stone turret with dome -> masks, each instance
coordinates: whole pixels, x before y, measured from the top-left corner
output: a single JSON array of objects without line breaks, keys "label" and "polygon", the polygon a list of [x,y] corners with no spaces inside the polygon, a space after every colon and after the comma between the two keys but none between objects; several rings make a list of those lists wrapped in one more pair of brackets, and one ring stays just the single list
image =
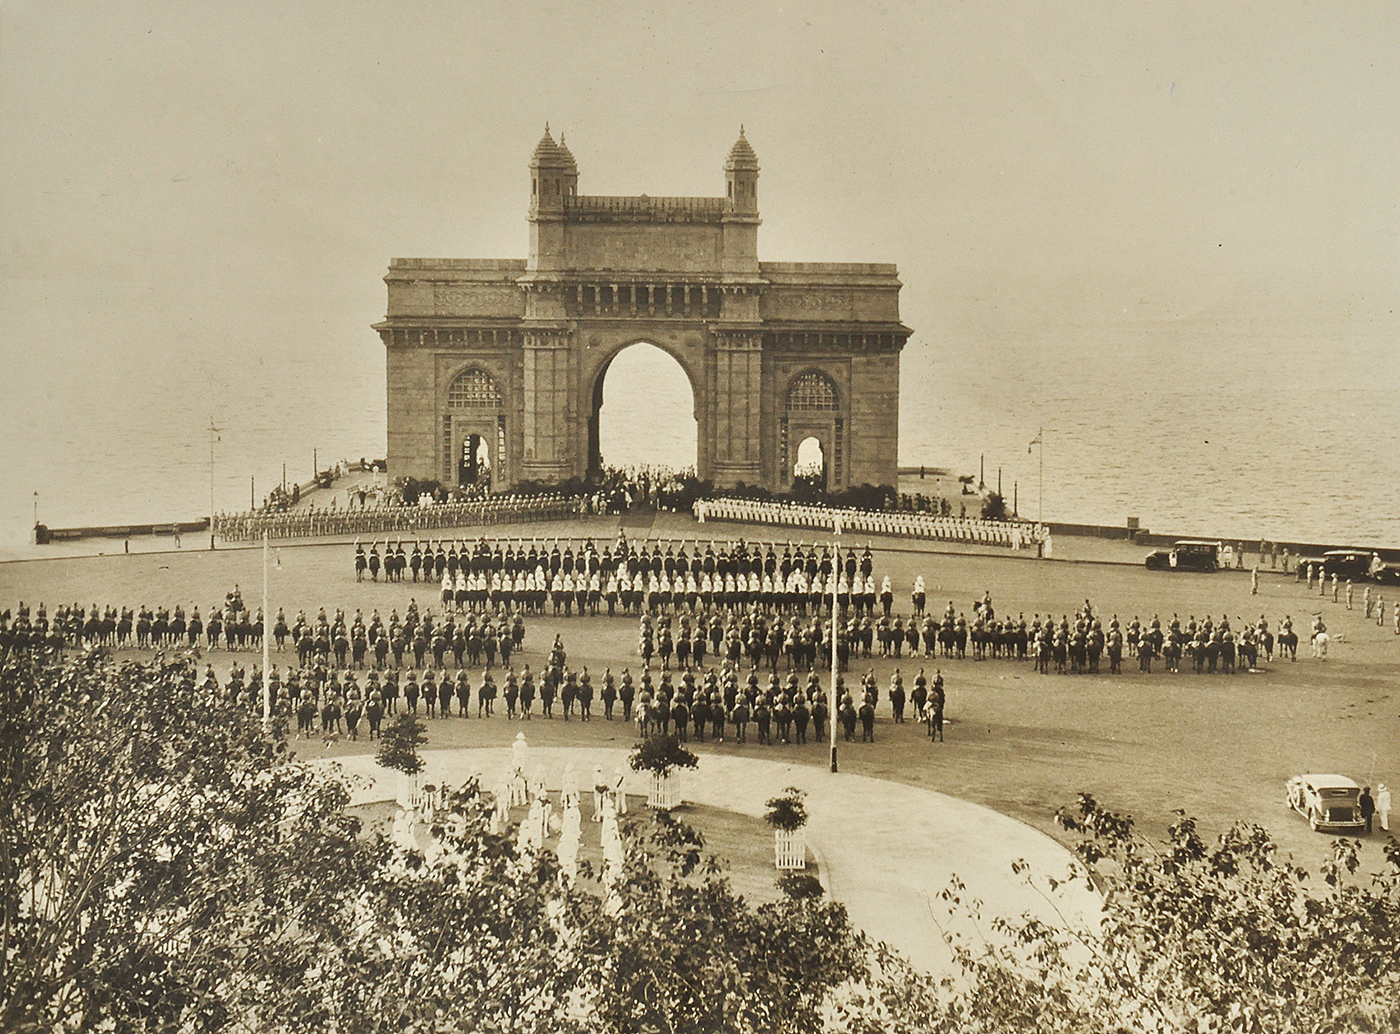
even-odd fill
[{"label": "stone turret with dome", "polygon": [[558,148],[559,153],[565,162],[567,170],[576,177],[578,172],[577,164],[572,154],[566,144],[564,135],[561,131]]},{"label": "stone turret with dome", "polygon": [[741,124],[739,137],[730,150],[725,167],[726,171],[741,169],[757,172],[759,168],[756,154],[747,140],[743,126]]},{"label": "stone turret with dome", "polygon": [[535,213],[546,213],[561,214],[565,206],[565,199],[576,195],[578,173],[576,163],[567,148],[555,143],[546,122],[544,134],[533,152],[530,163],[532,183],[531,211]]},{"label": "stone turret with dome", "polygon": [[726,184],[726,210],[728,214],[748,216],[756,220],[758,211],[757,193],[759,168],[756,154],[747,139],[741,124],[739,137],[732,147],[725,164]]}]

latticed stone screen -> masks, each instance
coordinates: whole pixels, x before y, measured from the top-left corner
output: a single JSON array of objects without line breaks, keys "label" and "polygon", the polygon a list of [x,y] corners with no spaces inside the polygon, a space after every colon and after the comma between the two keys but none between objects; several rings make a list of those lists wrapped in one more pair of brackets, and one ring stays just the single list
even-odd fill
[{"label": "latticed stone screen", "polygon": [[453,468],[452,441],[452,417],[445,414],[442,418],[442,443],[443,469],[443,480],[445,484],[455,484],[456,480]]},{"label": "latticed stone screen", "polygon": [[501,395],[494,379],[490,374],[478,369],[470,369],[459,375],[449,388],[447,401],[448,407],[461,408],[499,408],[501,404]]},{"label": "latticed stone screen", "polygon": [[801,375],[793,382],[788,395],[787,407],[788,411],[835,411],[838,407],[834,386],[825,376],[816,372],[809,372]]}]

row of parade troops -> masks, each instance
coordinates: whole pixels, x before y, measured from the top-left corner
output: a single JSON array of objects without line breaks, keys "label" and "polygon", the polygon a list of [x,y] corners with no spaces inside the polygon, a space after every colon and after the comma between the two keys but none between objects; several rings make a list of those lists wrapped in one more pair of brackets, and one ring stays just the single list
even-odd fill
[{"label": "row of parade troops", "polygon": [[695,613],[711,609],[746,609],[756,606],[783,613],[829,612],[834,589],[838,611],[854,610],[857,615],[873,613],[878,598],[874,577],[846,579],[818,575],[809,580],[804,572],[794,570],[785,583],[762,575],[675,575],[609,575],[579,573],[551,575],[542,568],[529,574],[471,574],[443,575],[441,600],[445,610],[472,608],[543,613],[551,603],[556,616],[586,615],[597,616],[605,603],[608,616],[650,613]]},{"label": "row of parade troops", "polygon": [[[362,685],[355,671],[337,672],[320,665],[280,673],[275,664],[270,670],[265,701],[261,675],[255,665],[250,679],[236,662],[222,688],[209,665],[203,689],[258,712],[266,705],[273,714],[296,716],[300,735],[314,735],[318,716],[322,735],[359,735],[362,717],[372,738],[379,734],[382,717],[398,712],[401,698],[407,712],[433,718],[470,717],[474,699],[478,719],[495,715],[497,697],[503,697],[507,719],[530,720],[538,697],[541,718],[553,719],[557,700],[563,720],[591,721],[596,690],[586,667],[580,673],[564,667],[562,644],[557,644],[538,682],[527,664],[519,674],[508,670],[500,687],[488,671],[474,691],[466,670],[410,672],[401,680],[397,671],[367,672]],[[655,682],[650,669],[643,669],[639,684],[625,668],[619,680],[608,668],[601,679],[600,699],[605,720],[614,721],[619,703],[622,721],[637,721],[642,735],[655,731],[688,739],[692,725],[695,738],[703,743],[708,733],[721,743],[730,724],[736,742],[746,742],[749,722],[757,727],[759,742],[772,743],[771,730],[776,728],[778,742],[806,743],[809,722],[817,740],[822,739],[829,714],[826,695],[814,673],[803,689],[793,674],[783,684],[772,674],[764,687],[753,672],[742,685],[737,670],[726,664],[719,672],[684,673],[678,686],[666,672]],[[915,678],[913,692],[906,697],[902,675],[896,671],[889,688],[892,719],[904,723],[907,701],[914,705],[914,714],[941,737],[945,694],[941,673],[929,684],[922,671]],[[867,671],[860,682],[860,704],[838,677],[838,720],[851,740],[857,720],[863,725],[863,738],[873,741],[873,723],[880,700],[875,676]]]},{"label": "row of parade troops", "polygon": [[356,542],[355,566],[358,577],[381,566],[388,571],[390,554],[399,579],[405,569],[418,579],[440,583],[444,575],[471,574],[529,574],[542,568],[551,576],[598,573],[602,578],[624,573],[633,580],[644,573],[673,579],[678,575],[702,576],[756,575],[785,583],[795,570],[801,570],[810,580],[820,574],[824,580],[835,569],[853,583],[858,573],[863,581],[873,573],[873,556],[868,546],[859,556],[853,548],[834,556],[828,547],[787,542],[779,555],[776,543],[748,545],[742,540],[717,545],[712,539],[702,552],[699,542],[693,542],[690,552],[683,543],[678,549],[668,542],[632,546],[620,532],[616,544],[599,551],[592,540],[586,540],[575,553],[572,544],[543,546],[532,539],[527,550],[523,539],[504,542],[429,542],[424,550],[416,540],[411,553],[405,555],[403,543],[385,544],[384,558],[375,563],[380,551],[376,541],[368,552]]}]

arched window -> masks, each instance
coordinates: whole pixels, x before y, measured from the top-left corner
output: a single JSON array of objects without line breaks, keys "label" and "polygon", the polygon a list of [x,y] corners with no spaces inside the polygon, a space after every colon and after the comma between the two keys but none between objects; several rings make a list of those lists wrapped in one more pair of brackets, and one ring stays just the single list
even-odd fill
[{"label": "arched window", "polygon": [[835,412],[838,407],[835,387],[827,377],[817,371],[810,371],[802,374],[793,381],[788,394],[787,411],[816,411]]},{"label": "arched window", "polygon": [[501,395],[494,378],[483,370],[473,368],[462,372],[452,383],[448,390],[447,403],[450,408],[499,408],[502,402]]}]

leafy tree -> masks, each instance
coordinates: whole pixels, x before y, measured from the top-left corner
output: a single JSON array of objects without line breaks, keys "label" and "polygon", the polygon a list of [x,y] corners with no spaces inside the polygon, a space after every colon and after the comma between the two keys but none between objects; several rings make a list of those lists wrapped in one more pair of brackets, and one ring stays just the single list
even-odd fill
[{"label": "leafy tree", "polygon": [[851,929],[844,906],[814,897],[790,897],[754,908],[733,892],[714,860],[702,855],[703,841],[694,831],[660,811],[649,826],[633,831],[601,985],[594,1005],[603,1030],[626,1032],[778,1031],[805,1032],[823,1030],[822,1007],[833,989],[864,968],[864,940]]},{"label": "leafy tree", "polygon": [[1008,516],[1006,501],[1000,493],[990,492],[984,501],[981,513],[982,519],[988,520],[1005,521]]},{"label": "leafy tree", "polygon": [[635,771],[646,771],[663,778],[678,768],[696,768],[698,763],[698,757],[680,744],[676,735],[651,735],[636,746],[629,756],[629,765]]},{"label": "leafy tree", "polygon": [[[1092,868],[1103,902],[1101,922],[1089,930],[1032,919],[994,921],[980,945],[946,934],[962,979],[937,981],[880,945],[872,953],[871,979],[854,982],[832,1007],[850,1031],[1062,1032],[1183,1031],[1295,1032],[1400,1030],[1400,960],[1394,948],[1400,921],[1400,846],[1392,837],[1386,845],[1387,871],[1362,878],[1356,841],[1335,840],[1318,883],[1293,861],[1280,858],[1266,830],[1240,824],[1209,845],[1184,814],[1157,844],[1137,834],[1130,819],[1103,808],[1087,793],[1057,818],[1076,839],[1077,854]],[[980,922],[979,907],[955,881],[942,896],[949,915]],[[1058,883],[1043,876],[1034,885],[1053,892]],[[1029,879],[1033,876],[1022,862],[1015,868]]]},{"label": "leafy tree", "polygon": [[521,859],[510,835],[491,831],[491,803],[474,780],[445,794],[446,802],[430,831],[434,857],[398,850],[361,885],[356,932],[327,956],[317,990],[323,1016],[343,1031],[361,1034],[384,1031],[492,1030],[526,1032],[582,1032],[594,1030],[580,998],[598,986],[613,920],[603,915],[600,898],[563,883],[551,851]]},{"label": "leafy tree", "polygon": [[336,905],[373,867],[373,856],[358,845],[359,821],[343,813],[346,794],[339,782],[290,761],[281,727],[265,734],[256,716],[199,690],[191,662],[114,665],[94,653],[61,667],[52,652],[9,651],[0,672],[0,1029],[15,1032],[94,1029],[212,1031],[246,1015],[284,1014],[319,965],[322,948],[345,936],[347,915]]},{"label": "leafy tree", "polygon": [[376,762],[379,766],[403,773],[416,778],[425,765],[417,748],[427,743],[426,725],[410,712],[402,712],[382,729],[380,743],[376,756]]},{"label": "leafy tree", "polygon": [[404,850],[345,812],[346,792],[327,766],[298,764],[290,755],[281,723],[265,734],[256,716],[204,694],[189,661],[115,664],[94,654],[61,666],[52,655],[26,649],[9,653],[0,674],[0,902],[3,915],[0,1030],[27,1032],[63,1030],[214,1031],[222,1029],[361,1032],[460,1029],[534,1031],[635,1030],[661,1019],[664,1030],[754,1030],[814,1030],[825,991],[861,962],[860,947],[839,905],[792,899],[754,910],[732,892],[694,833],[668,820],[628,833],[629,852],[614,904],[587,890],[590,876],[566,885],[549,851],[521,858],[511,835],[492,832],[490,804],[473,784],[448,795],[424,853]]},{"label": "leafy tree", "polygon": [[805,826],[808,816],[804,804],[806,792],[796,787],[786,787],[782,795],[768,800],[765,805],[769,809],[764,817],[770,826],[776,830],[792,832]]}]

